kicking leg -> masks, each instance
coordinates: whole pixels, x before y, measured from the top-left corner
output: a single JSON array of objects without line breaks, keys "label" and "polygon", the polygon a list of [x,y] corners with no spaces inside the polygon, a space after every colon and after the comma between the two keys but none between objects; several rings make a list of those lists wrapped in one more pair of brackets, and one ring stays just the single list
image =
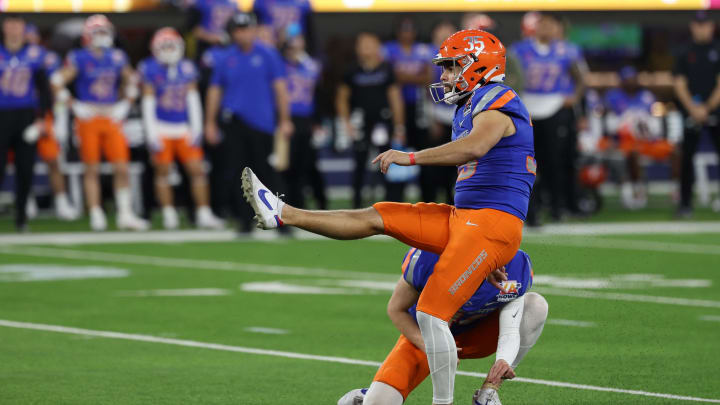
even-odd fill
[{"label": "kicking leg", "polygon": [[261,183],[249,168],[245,168],[242,175],[243,190],[245,198],[250,204],[255,212],[259,227],[266,229],[271,229],[285,224],[335,239],[359,239],[383,233],[384,229],[382,218],[375,208],[369,208],[357,210],[315,211],[301,210],[288,205]]}]

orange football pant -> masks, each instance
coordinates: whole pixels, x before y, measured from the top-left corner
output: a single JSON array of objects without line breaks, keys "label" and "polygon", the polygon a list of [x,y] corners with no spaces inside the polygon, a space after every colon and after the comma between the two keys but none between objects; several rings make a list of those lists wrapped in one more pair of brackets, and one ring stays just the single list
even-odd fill
[{"label": "orange football pant", "polygon": [[447,322],[475,292],[490,272],[508,263],[516,253],[521,243],[523,221],[515,216],[505,212],[493,209],[460,209],[446,204],[420,203],[415,204],[383,202],[373,205],[383,219],[385,233],[411,246],[439,254],[440,258],[418,300],[417,310],[441,319]]},{"label": "orange football pant", "polygon": [[122,131],[121,125],[106,117],[96,117],[91,119],[86,120],[76,119],[76,125],[77,135],[80,142],[80,156],[84,163],[92,164],[99,163],[101,158],[101,151],[107,161],[114,163],[126,163],[129,159],[129,151],[126,139]]}]

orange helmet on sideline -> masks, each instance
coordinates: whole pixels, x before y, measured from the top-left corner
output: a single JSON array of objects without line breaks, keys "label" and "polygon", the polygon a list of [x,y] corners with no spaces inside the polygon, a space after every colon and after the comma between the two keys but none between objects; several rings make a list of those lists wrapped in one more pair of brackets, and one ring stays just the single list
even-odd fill
[{"label": "orange helmet on sideline", "polygon": [[[449,104],[453,104],[470,92],[490,82],[503,82],[505,75],[506,49],[497,37],[485,31],[474,29],[457,32],[449,37],[442,44],[432,63],[446,68],[453,65],[458,65],[461,69],[452,83],[437,82],[430,85],[430,92],[434,102],[444,101]],[[445,84],[451,87],[450,91],[445,91]],[[441,88],[444,93],[439,93]]]},{"label": "orange helmet on sideline", "polygon": [[110,48],[113,44],[115,32],[114,31],[114,27],[107,17],[101,14],[96,14],[88,17],[85,22],[83,28],[83,44],[86,46],[90,46],[100,48]]},{"label": "orange helmet on sideline", "polygon": [[181,60],[184,55],[184,40],[174,28],[166,27],[157,31],[154,35],[151,42],[151,50],[154,56],[160,63],[168,65],[175,65]]}]

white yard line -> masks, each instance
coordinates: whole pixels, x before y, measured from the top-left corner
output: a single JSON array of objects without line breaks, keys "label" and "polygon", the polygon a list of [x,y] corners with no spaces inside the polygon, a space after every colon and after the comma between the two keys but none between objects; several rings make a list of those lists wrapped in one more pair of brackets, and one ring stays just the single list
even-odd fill
[{"label": "white yard line", "polygon": [[[232,231],[175,230],[175,231],[123,232],[81,232],[13,234],[0,235],[0,246],[17,245],[67,245],[90,244],[142,243],[220,242],[234,241],[240,243],[245,242],[268,241],[285,242],[289,240],[275,232],[256,231],[247,237],[239,237]],[[544,239],[548,236],[573,236],[582,235],[589,236],[643,234],[679,234],[720,233],[720,221],[696,222],[666,221],[668,222],[659,222],[607,223],[585,224],[561,224],[547,225],[537,229],[525,228],[525,238],[529,240]],[[293,237],[302,240],[313,240],[326,238],[299,230],[294,230]],[[373,238],[380,240],[393,240],[389,237],[382,236]]]},{"label": "white yard line", "polygon": [[666,304],[676,306],[703,307],[712,308],[720,308],[720,301],[705,300],[697,299],[689,299],[672,297],[654,296],[635,294],[605,292],[601,292],[584,290],[575,290],[532,286],[532,291],[547,295],[564,296],[568,297],[632,302],[637,302],[661,304]]},{"label": "white yard line", "polygon": [[287,334],[290,332],[288,330],[282,329],[263,327],[248,327],[244,329],[244,330],[248,332],[256,333],[269,334],[282,335]]},{"label": "white yard line", "polygon": [[[172,345],[242,353],[306,360],[321,361],[335,363],[376,367],[380,366],[381,362],[354,359],[342,357],[324,356],[227,345],[145,335],[83,329],[63,326],[0,320],[0,326],[21,329],[26,329],[96,337]],[[679,395],[606,387],[547,380],[518,377],[513,381],[542,385],[583,390],[606,392],[668,399],[710,403],[720,403],[720,399],[701,398]],[[459,371],[457,375],[485,378],[486,374]]]},{"label": "white yard line", "polygon": [[586,328],[591,327],[596,327],[596,322],[581,321],[561,319],[554,319],[552,318],[547,320],[547,324],[563,326],[582,327]]},{"label": "white yard line", "polygon": [[712,315],[702,315],[704,316],[700,316],[698,319],[703,321],[720,322],[720,316]]},{"label": "white yard line", "polygon": [[[22,246],[0,246],[0,254],[75,260],[86,262],[90,260],[111,263],[130,264],[168,268],[181,268],[205,271],[232,271],[250,273],[298,276],[342,278],[355,278],[366,281],[388,282],[397,280],[397,276],[393,274],[374,273],[345,270],[257,264],[209,260],[200,260],[114,253],[84,251],[69,249]],[[603,292],[534,286],[532,290],[543,294],[591,299],[597,299],[632,302],[639,302],[682,306],[720,308],[720,301],[618,293]]]},{"label": "white yard line", "polygon": [[623,239],[614,239],[591,237],[576,237],[572,238],[562,237],[549,237],[541,235],[534,235],[530,234],[523,237],[523,243],[528,244],[538,244],[560,246],[566,246],[586,248],[597,248],[655,252],[720,255],[720,245],[679,243],[654,241]]},{"label": "white yard line", "polygon": [[144,290],[140,290],[120,291],[116,293],[117,296],[138,297],[172,297],[205,296],[203,297],[212,296],[222,296],[229,295],[233,292],[227,289],[215,288],[191,288],[189,289],[166,289]]},{"label": "white yard line", "polygon": [[289,266],[256,264],[225,261],[174,258],[118,253],[96,252],[70,249],[24,246],[0,246],[0,254],[75,260],[130,264],[171,268],[184,268],[196,270],[211,270],[298,276],[353,278],[376,280],[380,281],[389,280],[395,281],[398,276],[394,274],[387,274],[316,268]]}]

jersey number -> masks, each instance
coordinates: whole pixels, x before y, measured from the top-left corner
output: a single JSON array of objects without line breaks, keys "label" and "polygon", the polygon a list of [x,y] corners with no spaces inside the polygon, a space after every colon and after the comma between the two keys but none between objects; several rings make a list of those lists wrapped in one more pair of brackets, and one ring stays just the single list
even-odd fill
[{"label": "jersey number", "polygon": [[26,68],[9,68],[3,72],[2,76],[0,79],[0,90],[5,94],[15,97],[22,97],[27,94],[30,86],[31,71]]},{"label": "jersey number", "polygon": [[100,100],[106,99],[110,98],[113,94],[115,88],[116,74],[114,73],[101,73],[92,83],[89,90],[91,94]]},{"label": "jersey number", "polygon": [[465,38],[462,40],[467,41],[468,46],[463,50],[469,52],[475,51],[479,53],[483,51],[485,47],[484,42],[480,40],[483,37],[477,36],[470,36]]}]

